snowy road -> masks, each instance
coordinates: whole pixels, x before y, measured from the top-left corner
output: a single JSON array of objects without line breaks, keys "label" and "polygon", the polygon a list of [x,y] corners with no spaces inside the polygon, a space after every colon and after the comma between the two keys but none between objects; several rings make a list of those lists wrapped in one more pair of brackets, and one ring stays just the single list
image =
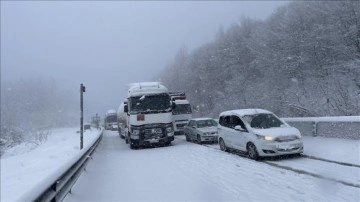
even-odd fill
[{"label": "snowy road", "polygon": [[[173,201],[183,200],[194,201],[222,201],[226,200],[249,201],[360,201],[360,189],[329,180],[319,178],[272,166],[262,162],[258,162],[214,149],[187,142],[181,138],[177,138],[170,147],[151,148],[138,150],[130,150],[128,145],[114,132],[106,131],[100,144],[86,170],[81,176],[73,188],[71,193],[66,197],[64,201],[126,201],[133,200],[148,201],[152,200]],[[358,183],[359,174],[357,170],[349,168],[349,173],[343,173],[336,170],[343,168],[334,167],[339,179],[352,180],[349,176],[355,173],[353,183]],[[278,161],[273,163],[298,166],[303,163],[293,163],[303,159],[295,159],[288,162]],[[333,172],[330,168],[329,173]]]},{"label": "snowy road", "polygon": [[[355,187],[360,188],[360,166],[355,164],[345,165],[341,162],[331,162],[324,160],[314,159],[306,157],[302,157],[296,158],[287,157],[285,158],[278,158],[271,160],[264,159],[263,163],[264,163],[284,169],[292,171],[299,173],[305,174],[324,179],[328,179],[328,180],[341,183],[346,185]],[[213,144],[208,145],[203,145],[220,151],[219,145]],[[247,158],[247,156],[243,154],[239,154],[242,156]],[[178,138],[185,140],[185,138],[179,137]],[[237,155],[236,153],[233,154]]]}]

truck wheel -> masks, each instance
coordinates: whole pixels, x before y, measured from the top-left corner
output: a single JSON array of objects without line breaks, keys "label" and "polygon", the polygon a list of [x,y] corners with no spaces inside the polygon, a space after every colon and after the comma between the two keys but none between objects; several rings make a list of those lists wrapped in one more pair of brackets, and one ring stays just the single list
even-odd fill
[{"label": "truck wheel", "polygon": [[185,133],[186,141],[188,141],[189,143],[190,139],[187,133]]},{"label": "truck wheel", "polygon": [[198,144],[202,144],[202,143],[200,135],[197,135],[197,142]]},{"label": "truck wheel", "polygon": [[118,131],[120,138],[122,138],[122,134],[121,129],[118,129]]},{"label": "truck wheel", "polygon": [[133,143],[130,142],[130,149],[137,149],[139,147]]}]

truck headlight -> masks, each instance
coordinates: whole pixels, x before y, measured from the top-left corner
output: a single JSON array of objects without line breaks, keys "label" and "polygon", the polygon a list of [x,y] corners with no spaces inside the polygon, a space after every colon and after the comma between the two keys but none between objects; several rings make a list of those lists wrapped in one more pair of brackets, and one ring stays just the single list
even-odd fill
[{"label": "truck headlight", "polygon": [[167,127],[166,129],[167,133],[169,133],[173,132],[173,131],[172,127]]},{"label": "truck headlight", "polygon": [[140,131],[136,129],[133,129],[133,133],[132,131],[133,135],[139,135]]}]

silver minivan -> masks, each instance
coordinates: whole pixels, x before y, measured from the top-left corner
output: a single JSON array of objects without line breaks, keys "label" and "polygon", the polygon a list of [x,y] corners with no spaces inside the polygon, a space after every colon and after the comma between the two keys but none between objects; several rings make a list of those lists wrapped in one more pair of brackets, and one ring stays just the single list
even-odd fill
[{"label": "silver minivan", "polygon": [[263,109],[242,109],[238,110],[233,110],[222,112],[219,117],[219,125],[218,129],[220,150],[224,151],[228,151],[231,149],[242,151],[247,153],[249,157],[256,160],[260,157],[285,155],[290,154],[301,154],[303,151],[303,144],[299,130],[289,125],[271,112]]}]

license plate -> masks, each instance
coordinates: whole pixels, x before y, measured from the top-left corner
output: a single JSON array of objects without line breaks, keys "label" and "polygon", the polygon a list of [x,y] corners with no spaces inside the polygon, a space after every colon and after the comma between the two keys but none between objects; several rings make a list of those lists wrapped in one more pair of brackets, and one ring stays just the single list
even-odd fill
[{"label": "license plate", "polygon": [[279,149],[288,150],[292,149],[297,145],[277,145],[278,150]]},{"label": "license plate", "polygon": [[157,139],[152,139],[148,141],[151,143],[158,143],[160,141]]}]

